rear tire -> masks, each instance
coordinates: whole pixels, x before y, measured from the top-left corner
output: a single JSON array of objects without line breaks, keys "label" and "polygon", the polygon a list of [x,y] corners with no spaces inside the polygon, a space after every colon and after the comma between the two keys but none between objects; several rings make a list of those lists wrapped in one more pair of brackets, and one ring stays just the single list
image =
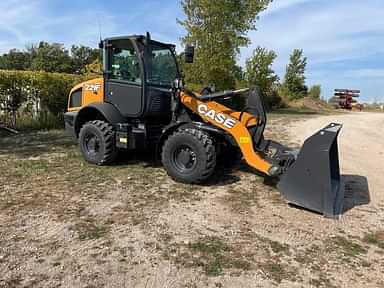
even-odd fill
[{"label": "rear tire", "polygon": [[184,183],[193,184],[201,183],[209,178],[214,172],[216,165],[216,152],[213,140],[207,132],[191,128],[185,129],[176,131],[173,135],[168,138],[163,146],[162,155],[162,162],[169,176],[173,178],[176,181]]},{"label": "rear tire", "polygon": [[115,134],[112,127],[109,123],[99,120],[96,120],[85,123],[80,131],[79,138],[79,143],[81,151],[85,160],[91,164],[102,165],[106,165],[112,163],[116,159],[117,155],[117,149],[115,143]]}]

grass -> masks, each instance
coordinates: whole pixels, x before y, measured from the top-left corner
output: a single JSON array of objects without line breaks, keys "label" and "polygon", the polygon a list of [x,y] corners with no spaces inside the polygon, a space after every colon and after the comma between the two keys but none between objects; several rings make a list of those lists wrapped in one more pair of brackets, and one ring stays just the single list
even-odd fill
[{"label": "grass", "polygon": [[345,256],[350,257],[356,257],[362,254],[366,254],[368,250],[361,245],[344,237],[340,236],[337,236],[332,239],[332,245],[336,248],[340,250]]},{"label": "grass", "polygon": [[283,280],[287,280],[294,281],[298,280],[298,270],[292,267],[287,264],[280,263],[277,261],[275,261],[270,260],[266,262],[259,265],[260,269],[272,279],[276,282],[280,284]]},{"label": "grass", "polygon": [[95,222],[93,219],[86,219],[74,225],[74,229],[78,234],[78,236],[81,241],[99,239],[104,237],[108,234],[109,230],[109,228],[107,225]]},{"label": "grass", "polygon": [[268,114],[271,115],[275,115],[282,116],[280,115],[290,116],[294,116],[313,115],[318,115],[324,113],[324,112],[317,111],[306,108],[280,108],[282,109],[275,110]]},{"label": "grass", "polygon": [[202,269],[207,276],[214,277],[229,273],[231,275],[239,275],[247,271],[262,271],[269,278],[279,283],[284,279],[294,281],[298,278],[296,269],[291,265],[284,263],[283,259],[291,254],[289,246],[259,235],[248,232],[238,236],[238,241],[233,242],[220,238],[209,236],[200,238],[196,241],[186,245],[182,243],[173,243],[168,246],[168,252],[163,256],[183,267],[198,267]]},{"label": "grass", "polygon": [[290,247],[286,244],[284,244],[274,240],[268,238],[260,235],[257,235],[258,240],[266,244],[271,249],[273,253],[283,255],[290,255]]},{"label": "grass", "polygon": [[384,231],[376,231],[378,232],[374,232],[366,234],[363,239],[363,242],[374,245],[381,249],[384,249]]},{"label": "grass", "polygon": [[[312,239],[323,240],[320,244],[309,243],[299,247],[294,244],[287,244],[272,235],[279,229],[290,229],[300,234],[301,224],[287,226],[284,213],[274,227],[268,223],[262,233],[254,227],[249,217],[263,216],[268,206],[283,203],[279,194],[273,188],[262,183],[262,178],[240,169],[233,178],[219,176],[206,186],[178,184],[170,179],[162,168],[139,156],[123,155],[115,166],[97,167],[84,162],[76,144],[61,131],[29,133],[0,138],[0,200],[0,209],[8,222],[3,226],[3,235],[11,235],[1,243],[12,246],[16,243],[38,245],[39,249],[59,243],[63,249],[71,249],[74,244],[88,249],[82,254],[83,262],[89,261],[84,258],[90,250],[97,266],[112,260],[92,248],[94,243],[117,249],[118,260],[129,266],[132,258],[139,262],[137,243],[143,244],[147,254],[156,264],[168,259],[171,264],[195,273],[202,273],[209,277],[238,277],[257,274],[276,283],[295,282],[316,287],[333,287],[335,280],[323,270],[331,264],[352,271],[358,266],[361,272],[375,268],[375,262],[367,259],[367,246],[376,246],[378,253],[384,253],[383,231],[370,232],[362,238],[354,238],[342,231],[332,238],[312,236]],[[219,207],[230,208],[230,223],[225,223],[224,231],[219,227],[189,221],[186,226],[175,228],[166,222],[159,224],[159,220],[164,221],[173,208],[192,209],[187,212],[199,213],[199,205],[207,201],[207,194],[214,201],[220,199]],[[52,222],[58,225],[58,234],[69,229],[74,236],[68,245],[65,241],[50,243],[37,237],[32,244],[24,239],[26,220],[41,214],[50,220],[36,220],[44,228],[53,229]],[[312,278],[303,280],[302,266],[310,270]],[[136,231],[146,239],[139,238],[127,231]],[[215,198],[215,185],[219,188],[220,198]],[[176,229],[190,229],[188,234]],[[64,266],[66,259],[56,262]],[[128,242],[119,240],[132,236]],[[212,213],[218,208],[212,206]],[[17,245],[14,251],[17,256]]]},{"label": "grass", "polygon": [[232,211],[237,213],[241,213],[249,210],[253,207],[261,207],[258,200],[259,196],[257,192],[257,187],[251,187],[247,190],[245,187],[239,188],[232,187],[227,190],[227,195],[222,198],[223,202],[229,205]]},{"label": "grass", "polygon": [[224,254],[226,250],[227,252],[229,248],[221,239],[215,238],[205,238],[199,240],[196,242],[189,245],[190,250],[198,255],[199,259],[197,265],[202,266],[206,274],[210,276],[220,276],[223,272],[223,266]]},{"label": "grass", "polygon": [[182,267],[193,268],[201,268],[207,276],[216,277],[225,274],[225,270],[238,271],[235,273],[240,273],[252,269],[252,254],[246,255],[240,251],[242,249],[237,245],[232,245],[221,238],[207,236],[201,238],[194,242],[187,244],[183,244],[173,243],[167,247],[167,251],[164,255],[165,258],[171,260]]}]

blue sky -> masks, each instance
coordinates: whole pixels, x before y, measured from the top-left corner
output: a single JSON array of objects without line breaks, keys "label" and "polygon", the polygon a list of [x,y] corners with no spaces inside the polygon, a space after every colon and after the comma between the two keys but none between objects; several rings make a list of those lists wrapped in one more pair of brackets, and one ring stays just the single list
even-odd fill
[{"label": "blue sky", "polygon": [[[308,58],[307,83],[310,85],[320,83],[323,88],[323,97],[331,97],[333,88],[354,88],[362,90],[362,101],[384,101],[384,0],[378,0],[275,0],[266,11],[262,13],[257,24],[258,30],[250,33],[252,44],[248,47],[242,49],[239,59],[239,64],[244,64],[246,58],[252,55],[252,51],[259,45],[275,50],[278,56],[274,66],[275,71],[282,77],[291,52],[295,48],[302,48]],[[42,40],[63,43],[68,46],[72,44],[83,44],[97,47],[100,21],[102,36],[133,34],[142,34],[149,30],[154,38],[162,41],[178,43],[184,32],[175,19],[184,17],[178,0],[149,1],[125,0],[111,0],[107,1],[97,0],[1,0],[0,7],[2,14],[0,18],[0,53],[6,52],[11,48],[23,49],[27,45]]]}]

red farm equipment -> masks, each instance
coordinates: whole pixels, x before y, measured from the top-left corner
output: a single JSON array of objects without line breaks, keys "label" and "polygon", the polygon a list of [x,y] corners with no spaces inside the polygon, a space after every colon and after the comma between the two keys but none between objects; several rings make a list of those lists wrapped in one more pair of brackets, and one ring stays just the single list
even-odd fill
[{"label": "red farm equipment", "polygon": [[355,106],[360,106],[357,101],[356,98],[360,97],[360,90],[340,89],[335,89],[335,91],[334,95],[329,101],[329,103],[333,105],[336,109],[344,109],[351,110]]}]

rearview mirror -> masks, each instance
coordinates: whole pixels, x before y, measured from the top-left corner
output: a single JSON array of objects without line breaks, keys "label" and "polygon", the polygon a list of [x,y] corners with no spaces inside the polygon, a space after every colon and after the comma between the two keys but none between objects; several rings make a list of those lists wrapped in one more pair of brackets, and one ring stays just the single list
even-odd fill
[{"label": "rearview mirror", "polygon": [[186,45],[184,53],[185,58],[185,62],[188,63],[193,63],[194,61],[194,46],[190,45]]}]

